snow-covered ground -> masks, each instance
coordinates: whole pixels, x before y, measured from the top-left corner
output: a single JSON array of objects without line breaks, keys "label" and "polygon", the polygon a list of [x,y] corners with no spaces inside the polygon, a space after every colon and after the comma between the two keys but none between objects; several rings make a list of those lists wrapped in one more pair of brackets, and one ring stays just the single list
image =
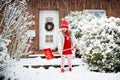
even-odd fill
[{"label": "snow-covered ground", "polygon": [[[16,63],[15,63],[14,67],[11,68],[11,71],[15,74],[10,74],[8,75],[13,77],[11,78],[17,78],[19,80],[120,80],[120,73],[105,73],[95,72],[89,71],[87,66],[82,60],[82,59],[75,58],[74,57],[72,61],[74,65],[80,65],[76,67],[75,68],[74,66],[72,72],[67,71],[68,67],[65,67],[65,72],[63,73],[60,72],[60,68],[50,67],[48,69],[42,68],[44,67],[37,68],[33,68],[30,66],[35,65],[60,65],[60,60],[61,60],[60,58],[49,60],[39,58],[41,57],[37,57],[35,58],[21,59],[21,60]],[[25,65],[29,65],[29,67],[28,68],[24,67],[23,66]],[[67,65],[67,60],[66,63]]]}]

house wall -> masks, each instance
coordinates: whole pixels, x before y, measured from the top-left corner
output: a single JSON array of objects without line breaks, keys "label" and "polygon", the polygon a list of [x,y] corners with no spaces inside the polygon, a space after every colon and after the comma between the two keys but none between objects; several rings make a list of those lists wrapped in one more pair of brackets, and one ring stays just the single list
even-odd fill
[{"label": "house wall", "polygon": [[81,11],[85,9],[104,9],[106,10],[106,14],[108,17],[112,16],[116,17],[120,17],[120,0],[29,0],[28,5],[30,13],[31,13],[36,16],[32,19],[35,21],[35,25],[31,27],[31,29],[36,30],[36,36],[33,40],[33,42],[31,48],[34,52],[35,53],[40,53],[39,48],[39,23],[40,25],[39,20],[39,11],[42,10],[58,10],[59,12],[59,18],[61,21],[61,18],[66,16],[66,15],[70,13],[70,11]]}]

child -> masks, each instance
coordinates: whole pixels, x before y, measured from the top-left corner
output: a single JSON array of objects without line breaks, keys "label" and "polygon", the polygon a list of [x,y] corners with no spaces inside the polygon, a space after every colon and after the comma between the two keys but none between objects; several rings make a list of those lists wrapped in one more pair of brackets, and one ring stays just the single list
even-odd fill
[{"label": "child", "polygon": [[[64,19],[63,18],[60,26],[60,29],[58,39],[58,50],[61,55],[61,70],[62,74],[64,71],[64,67],[65,59],[67,59],[69,67],[69,71],[72,71],[72,61],[71,63],[72,55],[72,49],[69,48],[73,48],[74,47],[75,48],[76,47],[77,50],[77,47],[75,46],[77,46],[76,40],[72,33],[73,32],[69,29],[68,22]],[[62,51],[66,49],[69,49],[71,50],[64,51]]]}]

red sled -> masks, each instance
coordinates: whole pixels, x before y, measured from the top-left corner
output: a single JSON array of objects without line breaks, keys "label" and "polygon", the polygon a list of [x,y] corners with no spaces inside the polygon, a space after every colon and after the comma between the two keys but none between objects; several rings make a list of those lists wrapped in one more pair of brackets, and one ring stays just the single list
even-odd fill
[{"label": "red sled", "polygon": [[44,53],[47,60],[50,60],[54,58],[54,56],[51,49],[49,48],[45,48],[47,49],[43,49],[43,53]]}]

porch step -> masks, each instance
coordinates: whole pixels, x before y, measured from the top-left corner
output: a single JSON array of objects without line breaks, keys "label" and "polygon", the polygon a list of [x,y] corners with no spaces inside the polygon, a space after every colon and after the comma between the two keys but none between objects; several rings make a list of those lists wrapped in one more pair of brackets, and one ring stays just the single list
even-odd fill
[{"label": "porch step", "polygon": [[[46,68],[44,69],[49,69],[49,67],[60,68],[62,66],[60,65],[33,65],[31,66],[27,65],[22,66],[26,68],[32,67],[30,68],[37,68],[35,69],[42,67]],[[72,67],[76,67],[80,65],[72,65]],[[68,65],[65,65],[65,67],[68,67]]]},{"label": "porch step", "polygon": [[[46,58],[44,54],[31,54],[27,56],[29,57],[27,58],[36,58],[37,57]],[[58,54],[54,54],[55,59],[56,58],[60,58],[61,56]]]},{"label": "porch step", "polygon": [[[44,54],[30,54],[28,57],[28,59],[23,59],[22,61],[24,62],[23,67],[28,68],[35,68],[35,69],[43,67],[43,68],[48,69],[51,67],[58,68],[62,67],[61,66],[59,63],[61,62],[60,56],[61,57],[59,54],[54,54],[55,58],[51,60],[47,60]],[[73,58],[73,61],[71,62],[75,63],[71,66],[74,67],[76,67],[80,65],[82,65],[84,64],[79,61],[82,59],[78,58]],[[68,67],[68,64],[66,64],[65,67]],[[34,63],[32,62],[37,61]],[[66,63],[67,63],[67,62],[66,61]],[[80,62],[80,63],[79,64],[79,62]]]}]

